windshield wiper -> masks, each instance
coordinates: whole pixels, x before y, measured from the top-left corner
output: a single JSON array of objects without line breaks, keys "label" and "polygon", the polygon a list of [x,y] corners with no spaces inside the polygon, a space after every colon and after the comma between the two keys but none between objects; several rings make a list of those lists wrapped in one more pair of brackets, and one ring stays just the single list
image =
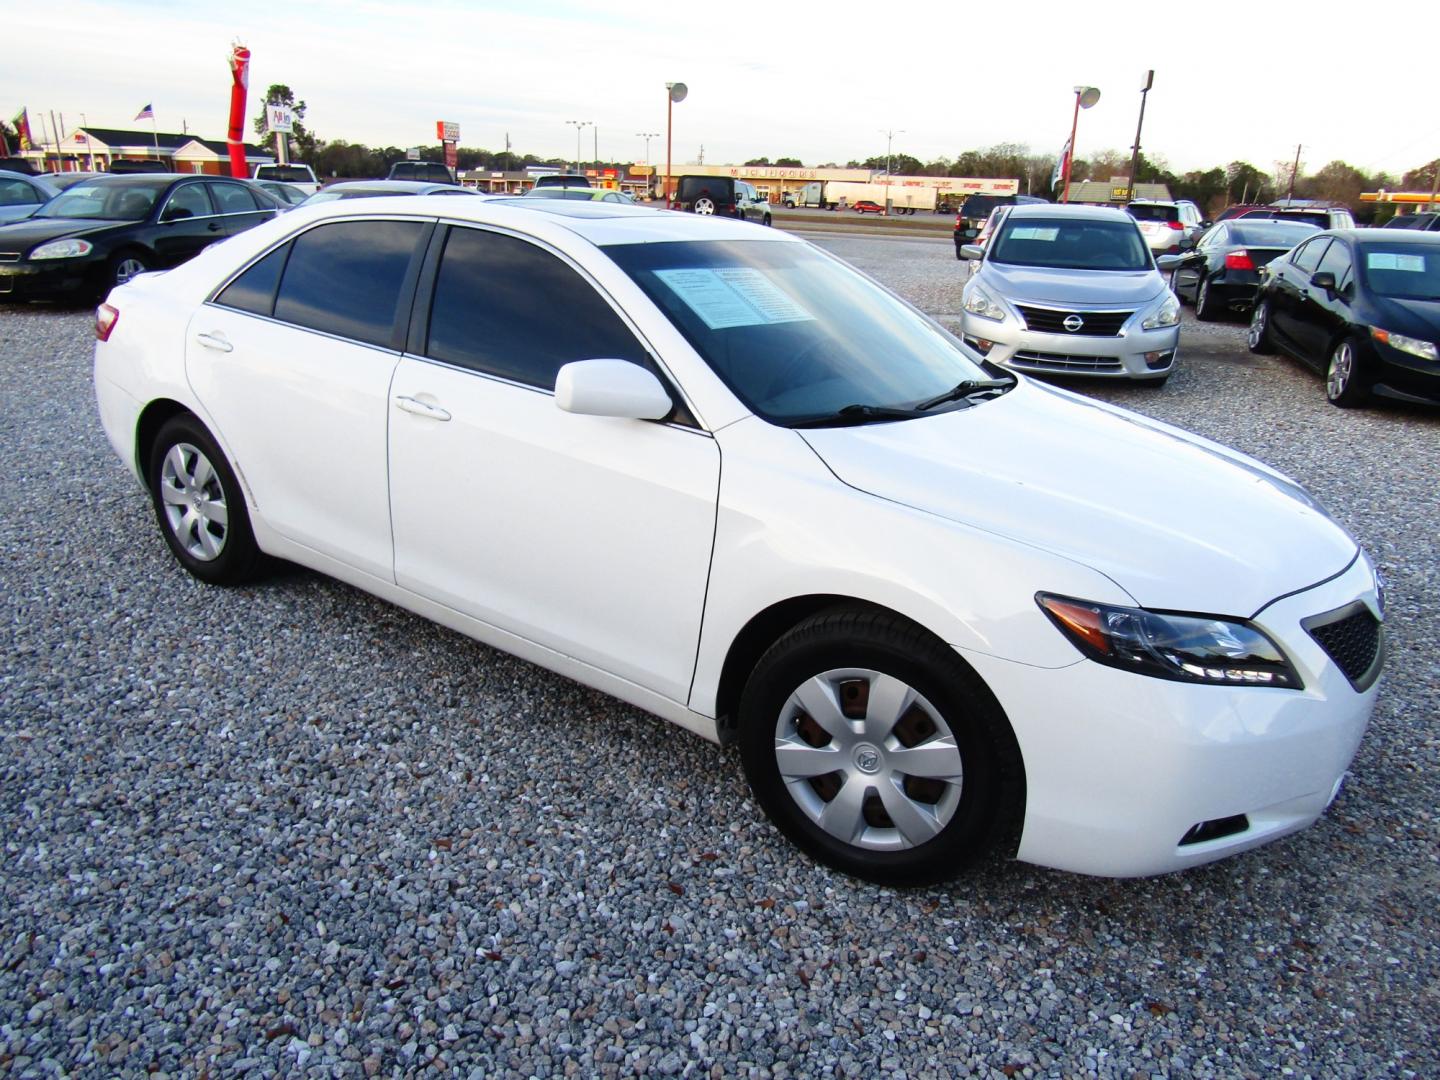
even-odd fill
[{"label": "windshield wiper", "polygon": [[917,408],[902,408],[861,404],[852,404],[843,407],[830,414],[804,419],[790,424],[794,428],[833,426],[852,426],[876,421],[912,419],[918,414]]},{"label": "windshield wiper", "polygon": [[1008,389],[1015,385],[1016,379],[1012,376],[1005,379],[975,379],[962,381],[950,390],[919,403],[914,407],[916,411],[925,411],[944,403],[959,400],[983,392]]}]

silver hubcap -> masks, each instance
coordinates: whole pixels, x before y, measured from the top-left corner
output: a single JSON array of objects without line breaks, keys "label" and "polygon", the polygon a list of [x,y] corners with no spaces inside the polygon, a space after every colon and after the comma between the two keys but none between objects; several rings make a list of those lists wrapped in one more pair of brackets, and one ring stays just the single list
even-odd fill
[{"label": "silver hubcap", "polygon": [[178,443],[170,448],[163,461],[160,483],[163,506],[170,529],[183,548],[198,561],[212,561],[223,552],[228,529],[228,511],[225,494],[216,471],[203,453],[190,443]]},{"label": "silver hubcap", "polygon": [[695,203],[694,212],[701,215],[712,215],[714,211],[714,205],[712,201],[706,198],[701,198]]},{"label": "silver hubcap", "polygon": [[962,758],[953,734],[940,713],[919,693],[899,679],[868,669],[833,669],[811,678],[793,692],[780,713],[775,730],[775,758],[781,778],[800,809],[825,832],[847,844],[871,850],[896,850],[914,847],[935,837],[951,819],[959,805],[963,776]]},{"label": "silver hubcap", "polygon": [[117,264],[115,276],[117,284],[125,284],[137,275],[146,272],[146,267],[140,260],[133,258],[124,258]]},{"label": "silver hubcap", "polygon": [[1252,348],[1258,347],[1261,343],[1265,330],[1265,325],[1267,317],[1267,309],[1265,303],[1260,303],[1255,307],[1247,334],[1248,345]]},{"label": "silver hubcap", "polygon": [[1342,343],[1333,353],[1327,375],[1327,391],[1332,400],[1343,395],[1352,377],[1354,364],[1352,347],[1347,343]]}]

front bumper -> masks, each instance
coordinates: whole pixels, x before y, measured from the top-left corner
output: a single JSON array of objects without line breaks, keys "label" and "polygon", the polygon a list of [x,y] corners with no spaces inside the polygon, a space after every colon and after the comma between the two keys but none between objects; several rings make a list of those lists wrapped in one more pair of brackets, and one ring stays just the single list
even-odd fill
[{"label": "front bumper", "polygon": [[[1379,616],[1374,577],[1363,556],[1338,578],[1271,604],[1253,620],[1286,649],[1305,683],[1302,690],[1196,685],[1138,676],[1084,660],[1058,670],[1039,669],[966,652],[965,657],[995,693],[1011,720],[1024,760],[1028,796],[1018,859],[1085,874],[1121,877],[1150,875],[1184,869],[1243,851],[1305,828],[1319,817],[1335,796],[1368,722],[1377,694],[1376,685],[1358,693],[1300,621],[1359,600]],[[1234,820],[1243,814],[1244,827],[1214,839],[1180,843],[1198,824]]]},{"label": "front bumper", "polygon": [[[1063,333],[1047,333],[1028,329],[1013,313],[1000,322],[966,312],[961,317],[963,338],[993,362],[1012,369],[1039,374],[1068,374],[1127,379],[1161,377],[1173,370],[1179,339],[1179,325],[1152,330],[1140,329],[1146,311],[1137,312],[1115,336],[1097,336]],[[988,351],[982,344],[990,341]]]},{"label": "front bumper", "polygon": [[88,299],[102,292],[106,264],[89,256],[74,259],[58,259],[33,262],[26,260],[12,262],[0,261],[0,302],[36,299]]},{"label": "front bumper", "polygon": [[1412,403],[1440,404],[1440,363],[1410,354],[1386,345],[1372,343],[1370,349],[1373,359],[1370,369],[1373,373],[1372,389],[1378,395]]}]

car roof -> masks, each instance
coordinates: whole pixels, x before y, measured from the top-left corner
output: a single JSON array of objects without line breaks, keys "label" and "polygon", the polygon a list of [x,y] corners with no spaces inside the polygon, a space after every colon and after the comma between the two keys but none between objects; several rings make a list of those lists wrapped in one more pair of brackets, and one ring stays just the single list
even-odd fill
[{"label": "car roof", "polygon": [[534,231],[538,216],[597,245],[710,240],[742,240],[804,243],[800,238],[755,224],[728,218],[682,213],[627,204],[496,196],[460,200],[446,195],[420,195],[397,198],[378,197],[364,200],[339,200],[298,207],[285,216],[306,215],[312,219],[425,215],[456,221],[512,227],[524,232]]},{"label": "car roof", "polygon": [[[430,181],[404,180],[377,179],[375,180],[349,181],[328,185],[321,190],[329,192],[355,192],[364,191],[387,192],[396,194],[411,193],[431,193],[438,189],[452,189],[458,186],[453,184],[442,184]],[[473,189],[463,189],[469,192]]]},{"label": "car roof", "polygon": [[1440,233],[1416,230],[1375,228],[1336,229],[1326,230],[1315,235],[1327,235],[1339,237],[1354,243],[1364,244],[1368,243],[1403,244],[1419,246],[1440,246]]},{"label": "car roof", "polygon": [[1008,215],[1011,220],[1030,218],[1072,218],[1084,220],[1106,220],[1134,222],[1132,218],[1122,209],[1112,207],[1062,203],[1058,204],[1017,204],[1009,208]]}]

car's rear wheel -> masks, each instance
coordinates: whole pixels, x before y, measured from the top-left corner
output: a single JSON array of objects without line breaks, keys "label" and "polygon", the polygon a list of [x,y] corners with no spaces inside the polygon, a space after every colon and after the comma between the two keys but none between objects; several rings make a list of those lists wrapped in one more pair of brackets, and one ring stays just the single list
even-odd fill
[{"label": "car's rear wheel", "polygon": [[1221,316],[1221,306],[1212,294],[1208,276],[1203,270],[1198,279],[1195,296],[1195,310],[1197,319],[1204,321],[1218,321]]},{"label": "car's rear wheel", "polygon": [[770,213],[765,213],[763,220],[763,225],[769,228],[772,224],[772,217]]},{"label": "car's rear wheel", "polygon": [[1369,397],[1369,389],[1364,374],[1360,369],[1359,359],[1354,345],[1349,339],[1338,342],[1332,351],[1326,374],[1326,392],[1328,400],[1337,407],[1348,408],[1360,406],[1366,403]]},{"label": "car's rear wheel", "polygon": [[696,214],[709,216],[715,214],[715,204],[713,200],[706,196],[702,196],[695,200],[693,205],[693,209]]},{"label": "car's rear wheel", "polygon": [[1255,302],[1247,332],[1247,347],[1252,354],[1267,355],[1274,353],[1275,349],[1270,330],[1270,303],[1268,298],[1262,297]]},{"label": "car's rear wheel", "polygon": [[194,417],[184,413],[164,423],[150,450],[148,480],[157,520],[169,547],[182,566],[195,577],[210,584],[236,584],[252,579],[262,565],[262,557],[252,533],[241,487],[227,460],[205,427]]},{"label": "car's rear wheel", "polygon": [[896,615],[863,608],[839,608],[810,618],[782,637],[762,658],[747,683],[740,707],[740,748],[746,776],[759,803],[782,832],[817,861],[860,878],[891,885],[921,885],[952,878],[978,857],[997,851],[1015,836],[1023,809],[1023,778],[1013,734],[998,704],[978,677],[946,645]]}]

